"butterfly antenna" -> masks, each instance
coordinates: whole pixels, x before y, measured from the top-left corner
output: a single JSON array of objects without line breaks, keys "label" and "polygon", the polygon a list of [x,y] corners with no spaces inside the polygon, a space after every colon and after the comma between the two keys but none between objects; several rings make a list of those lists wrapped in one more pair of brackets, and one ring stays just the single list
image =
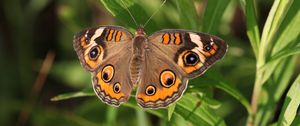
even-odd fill
[{"label": "butterfly antenna", "polygon": [[156,10],[150,17],[143,26],[146,27],[146,26],[151,19],[156,13],[157,15],[157,13],[163,6],[166,2],[166,0],[164,0],[160,7],[158,7],[160,8]]},{"label": "butterfly antenna", "polygon": [[121,0],[121,2],[126,10],[129,14],[137,27],[138,27],[138,25],[135,19],[129,9],[123,1],[124,0]]}]

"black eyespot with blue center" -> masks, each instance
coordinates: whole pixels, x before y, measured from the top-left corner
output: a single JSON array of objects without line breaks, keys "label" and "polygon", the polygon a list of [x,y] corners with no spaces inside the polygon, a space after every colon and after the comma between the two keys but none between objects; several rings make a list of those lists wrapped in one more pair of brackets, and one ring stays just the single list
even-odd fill
[{"label": "black eyespot with blue center", "polygon": [[195,52],[189,51],[184,55],[184,60],[186,65],[194,65],[199,62],[199,58],[197,54]]},{"label": "black eyespot with blue center", "polygon": [[98,57],[100,53],[100,50],[98,46],[95,46],[94,48],[93,46],[89,53],[89,56],[91,60],[96,60]]}]

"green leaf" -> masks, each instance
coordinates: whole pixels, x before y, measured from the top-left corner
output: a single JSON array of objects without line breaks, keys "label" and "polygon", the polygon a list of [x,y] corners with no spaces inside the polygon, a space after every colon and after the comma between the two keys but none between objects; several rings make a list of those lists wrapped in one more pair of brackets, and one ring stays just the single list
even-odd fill
[{"label": "green leaf", "polygon": [[299,126],[300,122],[300,114],[298,113],[291,125],[292,126]]},{"label": "green leaf", "polygon": [[218,29],[217,29],[220,23],[225,10],[228,5],[229,5],[230,1],[231,0],[209,0],[206,7],[203,19],[204,20],[203,23],[202,31],[205,32],[209,33],[214,34],[216,33]]},{"label": "green leaf", "polygon": [[171,104],[168,108],[168,121],[172,120],[171,119],[176,106],[176,103]]},{"label": "green leaf", "polygon": [[250,105],[247,99],[236,89],[232,87],[227,83],[222,82],[218,82],[216,86],[218,88],[219,88],[227,93],[232,96],[244,106],[248,113],[251,113]]},{"label": "green leaf", "polygon": [[136,109],[137,117],[137,122],[138,126],[149,126],[149,122],[145,111],[141,109]]},{"label": "green leaf", "polygon": [[248,37],[250,40],[251,45],[255,55],[257,58],[257,55],[259,47],[260,35],[258,26],[257,22],[256,13],[255,4],[255,0],[246,0],[246,11],[245,9],[246,17],[247,33]]},{"label": "green leaf", "polygon": [[194,6],[194,2],[193,1],[183,0],[177,0],[176,2],[178,13],[179,11],[179,15],[181,28],[184,28],[192,30],[198,30],[198,25],[196,21],[197,21],[199,17],[198,17]]},{"label": "green leaf", "polygon": [[269,121],[273,118],[274,114],[274,110],[278,104],[278,103],[284,92],[288,86],[291,78],[294,72],[295,66],[296,57],[289,57],[282,62],[277,65],[275,70],[270,78],[263,86],[262,93],[259,100],[259,107],[256,116],[256,122],[260,125],[267,125]]},{"label": "green leaf", "polygon": [[[286,86],[291,76],[291,71],[285,71],[286,68],[279,68],[278,65],[280,63],[284,64],[291,63],[291,70],[294,64],[295,63],[289,62],[292,61],[288,58],[283,59],[274,61],[267,69],[262,69],[264,65],[268,63],[268,61],[272,55],[272,47],[274,47],[277,38],[277,34],[281,33],[280,29],[281,30],[285,28],[282,22],[290,19],[286,19],[286,17],[289,18],[290,8],[294,4],[292,0],[287,1],[285,0],[275,0],[270,11],[264,26],[261,38],[258,52],[257,61],[256,67],[257,67],[255,83],[252,98],[252,107],[254,113],[257,113],[254,120],[254,125],[266,125],[272,116],[272,112],[271,108],[278,102],[273,99],[267,99],[270,97],[264,95],[263,85],[265,82],[277,84],[276,86],[277,92],[273,90],[273,91],[269,89],[273,89],[267,86],[266,92],[267,90],[267,95],[273,95],[274,92],[278,95],[282,93]],[[279,80],[273,80],[268,78],[278,75],[273,75],[278,72],[279,75],[286,76],[281,83]],[[253,122],[253,115],[249,115],[248,122]],[[257,109],[259,102],[261,107]],[[270,108],[266,107],[269,106]],[[285,66],[280,66],[283,67]]]},{"label": "green leaf", "polygon": [[[298,47],[299,46],[295,47],[294,47],[290,49],[286,49],[278,53],[271,57],[271,58],[261,69],[261,70],[266,71],[268,68],[270,71],[271,65],[275,64],[277,64],[273,62],[280,61],[281,61],[286,58],[290,56],[300,54],[300,46]],[[266,77],[264,80],[268,79],[268,76],[264,76]]]},{"label": "green leaf", "polygon": [[58,95],[52,98],[51,97],[51,101],[56,101],[65,100],[73,98],[83,97],[90,96],[95,96],[95,94],[93,90],[93,88],[92,90],[89,86],[89,88],[87,88],[81,91],[77,92],[66,93]]},{"label": "green leaf", "polygon": [[279,28],[281,23],[285,17],[287,12],[288,12],[290,6],[293,2],[293,0],[275,0],[273,4],[270,12],[267,19],[263,29],[261,40],[261,42],[259,46],[258,62],[257,64],[258,68],[259,68],[264,65],[265,61],[267,57],[268,49],[273,45],[270,45],[274,38]]},{"label": "green leaf", "polygon": [[[298,27],[298,26],[300,23],[300,7],[299,9],[300,2],[299,0],[295,0],[297,1],[294,1],[290,8],[279,29],[279,31],[277,34],[278,36],[275,44],[273,49],[272,50],[272,55],[274,55],[283,50],[290,50],[288,49],[292,46],[289,45],[294,45],[298,44],[300,39],[299,38],[300,30]],[[294,40],[299,40],[297,41]]]},{"label": "green leaf", "polygon": [[[232,84],[226,83],[226,81],[221,77],[217,77],[221,75],[216,75],[219,73],[211,73],[214,75],[209,75],[212,74],[207,72],[201,79],[197,79],[197,84],[192,84],[197,87],[198,86],[208,85],[213,86],[222,90],[227,93],[233,97],[243,105],[249,114],[251,113],[250,103],[248,101],[242,94],[242,93],[232,86],[230,85]],[[202,88],[204,87],[200,87],[198,88]]]},{"label": "green leaf", "polygon": [[284,102],[284,104],[279,118],[278,125],[290,125],[293,121],[295,117],[297,112],[297,108],[299,107],[300,101],[300,73],[297,78],[292,85],[289,90]]},{"label": "green leaf", "polygon": [[115,125],[118,123],[116,123],[118,111],[118,108],[111,106],[106,106],[108,107],[106,113],[106,124],[112,126],[110,125]]},{"label": "green leaf", "polygon": [[[134,0],[124,0],[120,1],[110,0],[100,0],[101,2],[104,6],[115,18],[120,23],[124,26],[136,29],[139,25],[144,25],[144,24],[149,18],[150,17],[145,10],[148,7],[140,5]],[[147,26],[147,31],[152,32],[155,30],[157,30],[157,25],[154,24],[154,22],[150,21]],[[130,16],[129,12],[132,14],[133,18]],[[136,20],[136,23],[138,24],[135,24],[134,20]]]},{"label": "green leaf", "polygon": [[216,115],[214,111],[208,107],[208,105],[199,100],[197,97],[190,94],[185,94],[177,103],[175,110],[175,113],[181,116],[186,120],[189,121],[195,125],[225,125],[225,123],[223,119],[217,115]]}]

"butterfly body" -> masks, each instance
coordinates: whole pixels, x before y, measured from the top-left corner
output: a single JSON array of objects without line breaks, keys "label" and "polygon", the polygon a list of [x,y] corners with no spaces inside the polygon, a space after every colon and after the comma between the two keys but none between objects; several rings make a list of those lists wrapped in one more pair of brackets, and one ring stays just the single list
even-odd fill
[{"label": "butterfly body", "polygon": [[134,35],[124,28],[117,26],[100,26],[98,27],[84,30],[76,34],[74,38],[74,47],[83,67],[92,73],[92,81],[94,90],[98,97],[104,102],[110,105],[118,106],[122,103],[128,100],[134,87],[137,87],[136,92],[136,99],[138,104],[144,108],[158,108],[165,107],[179,99],[185,90],[189,79],[197,77],[203,74],[210,66],[223,57],[227,50],[227,44],[220,38],[210,35],[202,33],[183,30],[165,30],[159,31],[149,36],[146,35],[143,28],[138,28]]}]

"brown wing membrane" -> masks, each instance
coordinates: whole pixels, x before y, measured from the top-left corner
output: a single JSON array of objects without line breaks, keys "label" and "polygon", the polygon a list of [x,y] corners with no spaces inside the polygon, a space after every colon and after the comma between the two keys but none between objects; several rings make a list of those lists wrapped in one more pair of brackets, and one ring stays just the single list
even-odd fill
[{"label": "brown wing membrane", "polygon": [[163,30],[153,34],[149,37],[149,41],[157,46],[162,52],[168,56],[168,60],[171,60],[178,66],[182,69],[188,78],[193,78],[201,75],[212,65],[218,60],[222,58],[225,54],[227,50],[228,46],[225,41],[215,36],[209,35],[204,33],[194,32],[182,30]]},{"label": "brown wing membrane", "polygon": [[132,34],[125,29],[125,28],[114,26],[98,26],[100,27],[96,27],[84,30],[78,33],[74,36],[73,45],[83,67],[87,70],[91,72],[95,70],[109,54],[112,51],[114,51],[110,49],[115,46],[123,46],[122,44],[126,43],[131,42],[132,38]]}]

